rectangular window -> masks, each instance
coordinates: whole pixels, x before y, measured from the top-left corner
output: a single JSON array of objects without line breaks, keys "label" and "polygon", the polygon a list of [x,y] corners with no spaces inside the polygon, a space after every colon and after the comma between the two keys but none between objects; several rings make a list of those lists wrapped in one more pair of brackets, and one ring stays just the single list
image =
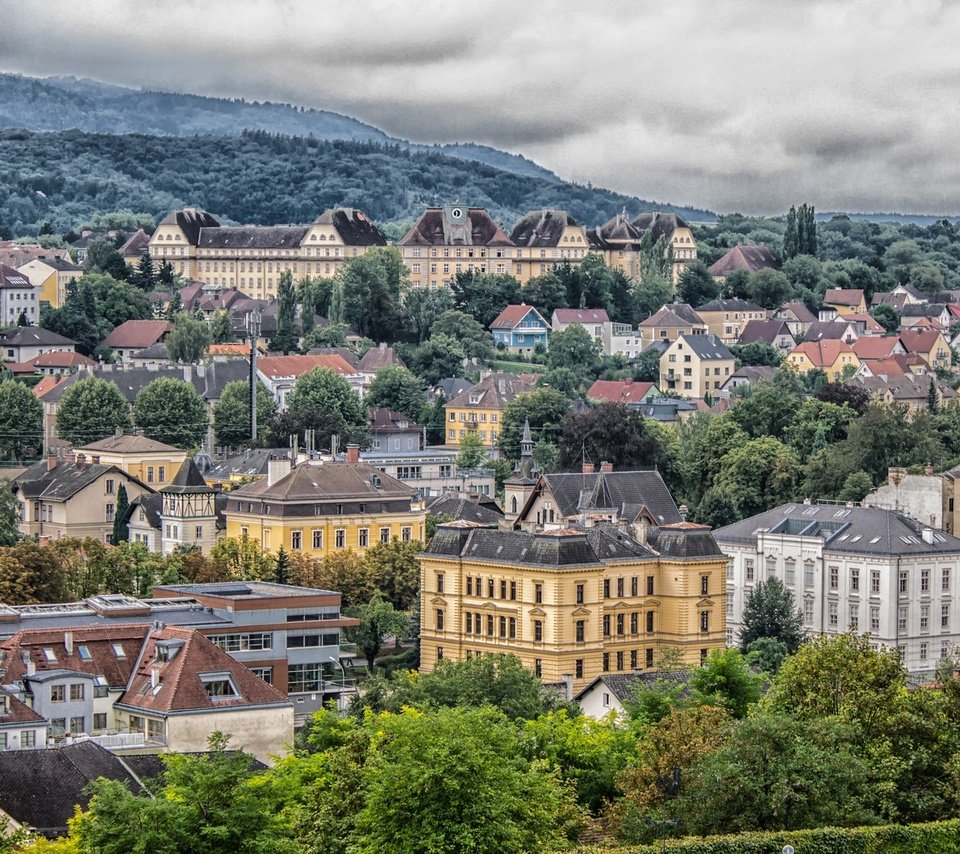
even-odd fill
[{"label": "rectangular window", "polygon": [[499,638],[505,638],[507,634],[507,618],[504,616],[500,616],[498,620]]},{"label": "rectangular window", "polygon": [[23,748],[32,748],[36,746],[36,730],[22,730],[20,733],[20,746]]},{"label": "rectangular window", "polygon": [[577,643],[583,643],[585,640],[585,620],[577,620],[575,623],[575,639]]},{"label": "rectangular window", "polygon": [[646,612],[646,632],[651,634],[654,630],[654,613],[651,609]]},{"label": "rectangular window", "polygon": [[700,632],[709,632],[709,618],[710,616],[709,611],[700,611]]},{"label": "rectangular window", "polygon": [[616,651],[616,670],[621,672],[624,668],[624,655],[623,651]]},{"label": "rectangular window", "polygon": [[99,731],[107,728],[107,713],[94,713],[93,718],[93,731]]},{"label": "rectangular window", "polygon": [[358,548],[367,548],[369,545],[369,528],[360,528],[358,531]]},{"label": "rectangular window", "polygon": [[575,678],[582,679],[584,670],[583,665],[583,659],[575,659]]},{"label": "rectangular window", "polygon": [[921,642],[919,645],[919,659],[922,661],[926,661],[928,656],[928,642]]},{"label": "rectangular window", "polygon": [[622,598],[624,595],[625,586],[624,588],[625,581],[623,577],[617,579],[617,594],[618,598]]},{"label": "rectangular window", "polygon": [[610,598],[610,579],[603,579],[603,598]]},{"label": "rectangular window", "polygon": [[302,550],[302,532],[298,530],[291,532],[291,550]]},{"label": "rectangular window", "polygon": [[941,585],[941,590],[944,592],[950,592],[950,580],[951,570],[948,568],[942,568]]},{"label": "rectangular window", "polygon": [[534,642],[542,642],[543,638],[543,624],[542,620],[534,620]]},{"label": "rectangular window", "polygon": [[871,570],[871,594],[880,594],[880,570]]},{"label": "rectangular window", "polygon": [[583,583],[577,583],[575,589],[575,600],[576,604],[580,605],[584,604],[585,598],[585,587]]},{"label": "rectangular window", "polygon": [[925,631],[929,629],[929,613],[930,609],[928,605],[923,605],[920,609],[920,630]]},{"label": "rectangular window", "polygon": [[922,569],[921,572],[921,592],[924,593],[929,592],[930,586],[930,569]]},{"label": "rectangular window", "polygon": [[604,614],[602,620],[603,633],[604,637],[608,637],[610,634],[610,627],[611,623],[610,619],[610,615]]},{"label": "rectangular window", "polygon": [[839,623],[838,614],[838,603],[834,602],[829,602],[828,607],[828,625],[832,627],[837,627]]},{"label": "rectangular window", "polygon": [[542,659],[538,658],[534,660],[534,668],[535,674],[538,678],[542,677]]},{"label": "rectangular window", "polygon": [[390,533],[390,527],[381,527],[379,532],[380,536],[380,543],[389,543],[391,538]]},{"label": "rectangular window", "polygon": [[510,580],[510,599],[515,601],[517,598],[517,582],[514,580]]},{"label": "rectangular window", "polygon": [[473,596],[473,577],[468,575],[466,578],[466,595]]},{"label": "rectangular window", "polygon": [[789,557],[785,562],[785,583],[790,586],[795,585],[795,560]]},{"label": "rectangular window", "polygon": [[906,632],[908,627],[908,609],[905,605],[898,608],[898,631],[902,632]]},{"label": "rectangular window", "polygon": [[[814,616],[814,603],[812,599],[806,599],[803,606],[804,622],[808,626],[813,624]],[[728,606],[732,605],[732,602],[728,602]],[[733,608],[728,607],[728,612]]]},{"label": "rectangular window", "polygon": [[650,596],[654,595],[654,576],[649,574],[646,578],[646,595]]},{"label": "rectangular window", "polygon": [[829,566],[829,585],[831,590],[837,590],[839,587],[839,566]]},{"label": "rectangular window", "polygon": [[505,579],[501,579],[500,584],[500,599],[507,599],[507,582]]},{"label": "rectangular window", "polygon": [[534,583],[534,591],[535,595],[534,598],[536,604],[542,604],[543,600],[543,587],[542,583]]},{"label": "rectangular window", "polygon": [[652,668],[654,665],[654,648],[647,648],[645,651],[645,668]]},{"label": "rectangular window", "polygon": [[908,575],[907,571],[901,570],[898,576],[898,591],[901,595],[907,593],[908,581]]},{"label": "rectangular window", "polygon": [[745,567],[745,580],[752,583],[755,579],[755,574],[754,559],[746,559],[744,563]]},{"label": "rectangular window", "polygon": [[404,542],[410,542],[412,539],[412,528],[409,526],[405,526],[401,528],[401,540]]},{"label": "rectangular window", "polygon": [[207,636],[210,641],[226,652],[238,652],[267,650],[272,649],[272,633],[244,633],[213,635]]},{"label": "rectangular window", "polygon": [[804,583],[805,587],[810,588],[814,587],[815,583],[815,566],[813,561],[808,560],[804,562]]},{"label": "rectangular window", "polygon": [[341,528],[335,530],[335,548],[344,548],[346,541],[346,530]]},{"label": "rectangular window", "polygon": [[510,639],[516,639],[516,627],[517,623],[516,618],[510,617],[508,620],[508,635]]},{"label": "rectangular window", "polygon": [[949,629],[950,623],[950,604],[941,604],[941,629]]},{"label": "rectangular window", "polygon": [[631,670],[636,670],[638,666],[638,650],[635,649],[630,651],[630,666]]},{"label": "rectangular window", "polygon": [[856,603],[849,606],[849,620],[848,625],[851,630],[857,630],[859,627],[859,607]]},{"label": "rectangular window", "polygon": [[486,624],[486,633],[488,637],[493,637],[494,633],[494,620],[493,615],[487,615]]},{"label": "rectangular window", "polygon": [[70,701],[81,701],[85,699],[85,685],[82,683],[72,683],[70,686]]},{"label": "rectangular window", "polygon": [[860,589],[860,570],[857,568],[850,568],[850,588],[851,592],[858,592]]},{"label": "rectangular window", "polygon": [[625,615],[621,613],[616,615],[616,621],[617,635],[624,635],[625,619]]},{"label": "rectangular window", "polygon": [[602,656],[602,668],[603,672],[609,672],[610,668],[610,657],[608,652],[604,652]]},{"label": "rectangular window", "polygon": [[870,628],[871,632],[878,632],[880,628],[880,609],[876,606],[871,606],[870,611]]},{"label": "rectangular window", "polygon": [[314,550],[321,550],[323,547],[323,530],[314,529],[312,532],[312,546]]},{"label": "rectangular window", "polygon": [[495,588],[495,582],[493,578],[489,578],[487,587],[488,591],[488,598],[494,598]]},{"label": "rectangular window", "polygon": [[436,609],[436,629],[441,632],[444,628],[444,613],[443,609]]},{"label": "rectangular window", "polygon": [[165,474],[165,466],[158,466],[158,481],[162,483],[166,481]]},{"label": "rectangular window", "polygon": [[106,494],[114,494],[115,490],[115,480],[111,478],[107,478],[105,482],[105,488]]},{"label": "rectangular window", "polygon": [[77,734],[85,732],[85,718],[82,716],[72,716],[70,719],[70,728],[69,730],[71,734]]},{"label": "rectangular window", "polygon": [[467,611],[465,615],[465,632],[472,635],[473,629],[473,616],[472,612]]},{"label": "rectangular window", "polygon": [[638,613],[633,611],[630,615],[630,633],[634,635],[638,634]]},{"label": "rectangular window", "polygon": [[639,580],[637,576],[633,576],[631,579],[631,591],[630,595],[633,597],[638,597],[638,584]]},{"label": "rectangular window", "polygon": [[66,700],[66,685],[52,685],[50,691],[50,701],[54,703],[65,702]]}]

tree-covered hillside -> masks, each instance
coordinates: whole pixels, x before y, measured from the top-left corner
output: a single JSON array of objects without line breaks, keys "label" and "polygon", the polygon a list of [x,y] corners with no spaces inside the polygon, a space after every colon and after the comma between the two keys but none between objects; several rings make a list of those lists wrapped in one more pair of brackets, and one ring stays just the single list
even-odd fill
[{"label": "tree-covered hillside", "polygon": [[[269,224],[310,222],[328,206],[356,206],[381,223],[412,221],[425,207],[457,201],[487,209],[509,229],[524,212],[544,208],[565,208],[586,226],[599,225],[625,207],[631,213],[653,209],[654,204],[607,190],[524,176],[434,153],[415,153],[397,146],[367,142],[329,141],[249,131],[238,136],[190,137],[88,134],[77,131],[50,133],[0,130],[0,227],[19,235],[36,233],[46,221],[57,231],[67,230],[99,213],[125,209],[159,216],[182,205],[201,206],[226,222]],[[684,208],[669,208],[689,218],[713,219],[708,212]]]}]

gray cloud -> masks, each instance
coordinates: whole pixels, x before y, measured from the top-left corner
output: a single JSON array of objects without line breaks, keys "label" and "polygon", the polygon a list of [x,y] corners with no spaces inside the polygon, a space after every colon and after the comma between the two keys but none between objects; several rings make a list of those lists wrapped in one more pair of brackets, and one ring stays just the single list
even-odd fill
[{"label": "gray cloud", "polygon": [[772,214],[803,200],[821,208],[960,213],[960,175],[953,163],[960,141],[954,37],[960,28],[960,5],[932,0],[812,0],[776,4],[761,0],[646,5],[624,0],[594,4],[564,0],[524,4],[503,0],[468,5],[440,0],[370,0],[318,3],[307,0],[173,0],[157,5],[105,0],[91,5],[52,0],[0,0],[5,37],[0,68],[31,74],[76,74],[123,85],[290,102],[343,112],[420,142],[474,141],[525,154],[567,178],[616,188],[655,200]]}]

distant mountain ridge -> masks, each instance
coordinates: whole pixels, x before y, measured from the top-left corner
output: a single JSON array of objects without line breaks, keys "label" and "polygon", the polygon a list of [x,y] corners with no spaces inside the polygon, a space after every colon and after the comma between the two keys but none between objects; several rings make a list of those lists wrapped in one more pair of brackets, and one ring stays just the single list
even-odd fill
[{"label": "distant mountain ridge", "polygon": [[393,144],[416,151],[428,151],[485,164],[517,174],[557,181],[562,180],[549,170],[524,157],[473,143],[433,145],[423,145],[392,137],[375,127],[339,113],[272,102],[261,102],[127,88],[76,77],[33,78],[21,75],[0,73],[0,127],[45,131],[79,130],[91,133],[125,134],[129,133],[166,136],[235,135],[245,130],[262,130],[292,136],[313,136],[320,139],[340,141],[366,141]]}]

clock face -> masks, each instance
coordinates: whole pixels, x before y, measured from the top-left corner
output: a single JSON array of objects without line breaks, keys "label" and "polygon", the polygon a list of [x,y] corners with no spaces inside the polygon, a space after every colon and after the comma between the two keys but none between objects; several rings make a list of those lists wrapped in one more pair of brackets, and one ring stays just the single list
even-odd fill
[{"label": "clock face", "polygon": [[452,217],[455,219],[460,219],[463,215],[462,209],[458,208],[454,208],[451,212]]}]

